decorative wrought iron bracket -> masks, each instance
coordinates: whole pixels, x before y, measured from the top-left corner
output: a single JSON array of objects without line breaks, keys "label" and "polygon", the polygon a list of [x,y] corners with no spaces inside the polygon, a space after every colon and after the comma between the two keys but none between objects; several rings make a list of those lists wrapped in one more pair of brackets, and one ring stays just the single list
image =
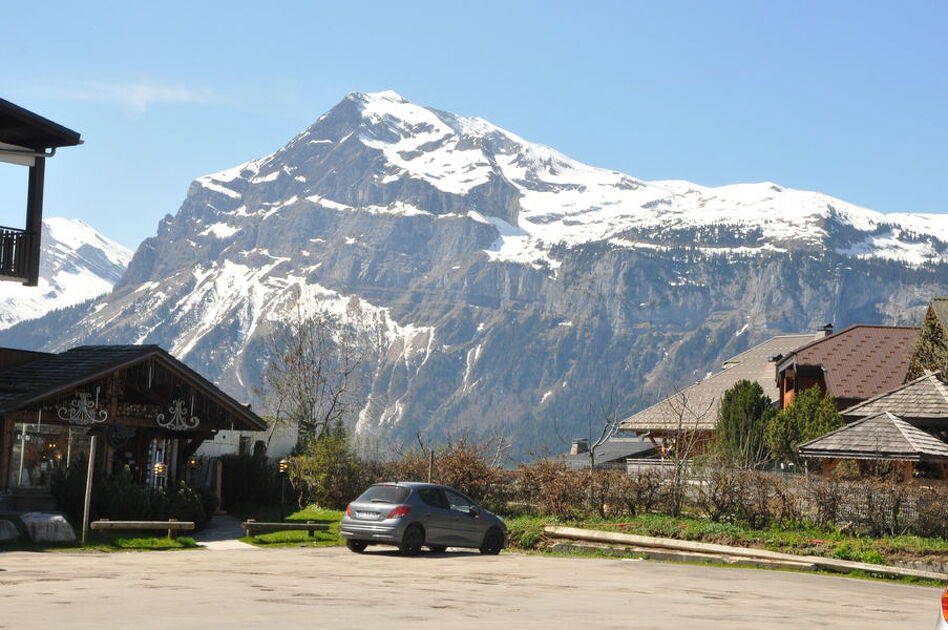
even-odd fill
[{"label": "decorative wrought iron bracket", "polygon": [[183,399],[173,400],[171,408],[169,406],[170,418],[167,418],[164,413],[156,415],[156,421],[159,426],[174,431],[194,429],[200,425],[200,419],[195,416],[189,416],[188,410]]},{"label": "decorative wrought iron bracket", "polygon": [[76,398],[67,406],[62,406],[57,409],[57,414],[59,418],[72,424],[87,426],[96,423],[104,423],[108,417],[108,412],[103,409],[98,409],[97,397],[94,402],[90,394],[86,392],[79,392]]}]

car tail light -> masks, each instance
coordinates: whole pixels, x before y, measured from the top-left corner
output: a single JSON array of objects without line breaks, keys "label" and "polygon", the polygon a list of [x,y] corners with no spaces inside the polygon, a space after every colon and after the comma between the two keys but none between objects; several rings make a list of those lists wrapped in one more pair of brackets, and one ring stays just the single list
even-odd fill
[{"label": "car tail light", "polygon": [[408,514],[411,510],[410,506],[398,506],[391,511],[386,518],[389,519],[400,518]]},{"label": "car tail light", "polygon": [[352,516],[351,503],[349,506],[348,504],[345,510],[345,515],[350,517]]},{"label": "car tail light", "polygon": [[943,593],[941,600],[942,616],[945,621],[948,622],[948,586]]}]

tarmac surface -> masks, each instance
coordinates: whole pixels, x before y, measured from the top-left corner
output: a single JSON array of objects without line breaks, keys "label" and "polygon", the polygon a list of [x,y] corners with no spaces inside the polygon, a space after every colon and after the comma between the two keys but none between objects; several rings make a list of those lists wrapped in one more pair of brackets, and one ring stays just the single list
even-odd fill
[{"label": "tarmac surface", "polygon": [[464,552],[401,557],[388,548],[376,547],[359,556],[339,547],[268,549],[232,549],[112,553],[0,552],[0,628],[325,628],[676,628],[767,628],[910,629],[934,627],[941,589],[822,575],[625,560],[570,558],[505,553],[495,557]]}]

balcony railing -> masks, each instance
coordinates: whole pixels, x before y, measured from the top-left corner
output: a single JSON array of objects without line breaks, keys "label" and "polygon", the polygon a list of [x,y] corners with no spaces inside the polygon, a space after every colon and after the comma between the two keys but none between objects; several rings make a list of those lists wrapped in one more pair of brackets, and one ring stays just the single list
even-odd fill
[{"label": "balcony railing", "polygon": [[28,280],[28,262],[29,240],[30,236],[26,231],[8,227],[0,226],[0,276],[8,278]]}]

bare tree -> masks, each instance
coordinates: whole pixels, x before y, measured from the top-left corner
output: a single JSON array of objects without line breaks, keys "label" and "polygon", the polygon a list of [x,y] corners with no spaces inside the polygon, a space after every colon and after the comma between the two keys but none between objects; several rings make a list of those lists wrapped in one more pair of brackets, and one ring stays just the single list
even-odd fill
[{"label": "bare tree", "polygon": [[704,404],[689,400],[687,393],[679,390],[676,394],[666,399],[666,403],[669,407],[673,416],[674,428],[663,440],[662,447],[663,458],[672,463],[673,473],[671,492],[669,498],[669,509],[673,515],[679,515],[684,501],[684,489],[692,459],[709,438],[700,431],[700,425],[714,407],[713,399]]},{"label": "bare tree", "polygon": [[265,341],[269,359],[263,373],[263,390],[258,392],[264,400],[270,414],[271,424],[268,442],[276,428],[282,426],[297,426],[299,431],[298,444],[317,437],[337,423],[347,423],[364,403],[364,372],[373,349],[371,332],[361,331],[335,314],[323,312],[305,316],[297,310],[295,317],[282,323]]},{"label": "bare tree", "polygon": [[587,437],[589,468],[587,496],[590,507],[595,506],[600,515],[604,515],[604,502],[603,497],[597,495],[596,472],[596,456],[601,447],[614,437],[618,432],[622,418],[618,410],[614,388],[606,400],[601,399],[590,407],[587,413]]}]

